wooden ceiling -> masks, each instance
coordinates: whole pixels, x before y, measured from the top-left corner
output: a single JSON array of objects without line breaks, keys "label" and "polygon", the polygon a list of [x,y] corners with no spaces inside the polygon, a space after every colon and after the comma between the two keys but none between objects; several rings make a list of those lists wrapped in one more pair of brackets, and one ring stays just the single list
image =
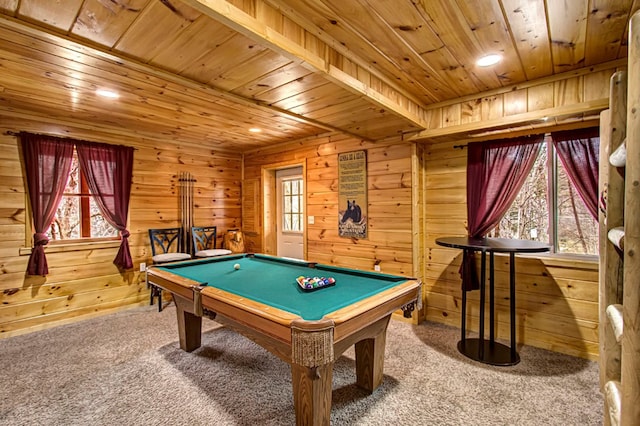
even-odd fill
[{"label": "wooden ceiling", "polygon": [[[0,0],[0,115],[8,119],[26,114],[67,125],[90,122],[98,126],[126,129],[143,136],[242,152],[278,143],[301,139],[336,130],[371,141],[399,134],[409,135],[427,127],[425,111],[439,103],[627,57],[627,20],[640,6],[640,0],[227,0]],[[474,65],[477,58],[486,53],[500,53],[504,58],[497,66],[482,68]],[[94,94],[99,87],[115,90],[121,97],[109,101]],[[261,128],[261,133],[250,133],[248,128]]]}]

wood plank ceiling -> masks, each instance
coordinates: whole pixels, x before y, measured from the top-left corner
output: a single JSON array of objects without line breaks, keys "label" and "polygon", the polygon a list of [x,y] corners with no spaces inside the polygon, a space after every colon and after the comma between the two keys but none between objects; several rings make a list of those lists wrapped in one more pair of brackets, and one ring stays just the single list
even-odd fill
[{"label": "wood plank ceiling", "polygon": [[[133,130],[139,135],[214,148],[244,151],[337,130],[368,140],[376,140],[399,134],[410,135],[427,127],[425,109],[442,102],[627,57],[627,20],[640,7],[639,0],[281,0],[0,0],[0,119],[29,115],[68,125],[82,122]],[[476,67],[475,60],[485,53],[500,53],[504,59],[494,67]],[[108,101],[94,94],[101,87],[119,92],[119,99]],[[250,133],[248,128],[261,128],[261,133]]]}]

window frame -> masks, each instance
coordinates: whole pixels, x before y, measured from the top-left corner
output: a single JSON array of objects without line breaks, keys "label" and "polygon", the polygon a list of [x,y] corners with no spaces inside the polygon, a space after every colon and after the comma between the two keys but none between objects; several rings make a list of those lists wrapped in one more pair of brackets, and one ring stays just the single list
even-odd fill
[{"label": "window frame", "polygon": [[546,145],[548,158],[547,161],[548,165],[547,166],[547,191],[549,211],[548,212],[548,220],[549,228],[548,232],[549,238],[548,242],[551,246],[550,253],[559,254],[557,250],[558,248],[558,204],[557,195],[558,175],[557,171],[558,161],[557,153],[551,139],[550,134],[546,134],[543,141]]}]

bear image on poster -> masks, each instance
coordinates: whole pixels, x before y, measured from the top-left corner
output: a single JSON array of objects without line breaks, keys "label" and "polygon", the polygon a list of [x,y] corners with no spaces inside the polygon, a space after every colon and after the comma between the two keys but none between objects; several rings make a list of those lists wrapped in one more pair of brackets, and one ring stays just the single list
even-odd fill
[{"label": "bear image on poster", "polygon": [[351,201],[347,200],[347,205],[348,203],[347,209],[342,217],[342,223],[345,223],[348,219],[352,219],[353,223],[357,223],[361,221],[362,217],[361,207],[356,204],[356,200]]}]

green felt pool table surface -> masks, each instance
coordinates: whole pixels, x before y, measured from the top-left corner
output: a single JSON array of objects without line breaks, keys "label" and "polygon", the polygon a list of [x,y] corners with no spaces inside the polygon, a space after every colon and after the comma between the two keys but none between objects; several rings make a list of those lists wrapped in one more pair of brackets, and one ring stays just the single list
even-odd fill
[{"label": "green felt pool table surface", "polygon": [[[265,255],[240,254],[224,256],[162,266],[158,268],[208,286],[217,288],[297,315],[306,320],[319,320],[327,314],[352,304],[409,280],[405,277],[369,272]],[[333,277],[336,281],[335,285],[309,291],[301,288],[296,281],[299,276],[312,277]],[[240,264],[240,269],[234,269],[234,264]]]}]

